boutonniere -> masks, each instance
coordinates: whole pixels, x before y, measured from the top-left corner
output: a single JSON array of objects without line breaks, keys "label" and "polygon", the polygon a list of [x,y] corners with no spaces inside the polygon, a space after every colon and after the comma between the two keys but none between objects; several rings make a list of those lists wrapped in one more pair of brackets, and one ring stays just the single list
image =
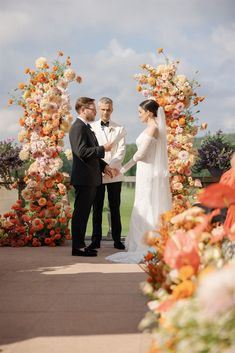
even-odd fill
[{"label": "boutonniere", "polygon": [[111,132],[115,129],[113,127],[109,127],[109,132]]}]

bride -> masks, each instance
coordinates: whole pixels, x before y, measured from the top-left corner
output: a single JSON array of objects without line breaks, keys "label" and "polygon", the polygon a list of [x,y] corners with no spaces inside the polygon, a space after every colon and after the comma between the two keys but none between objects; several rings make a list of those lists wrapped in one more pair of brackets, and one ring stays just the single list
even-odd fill
[{"label": "bride", "polygon": [[145,233],[156,228],[160,215],[171,208],[171,196],[169,184],[168,164],[165,115],[163,108],[159,107],[156,101],[151,99],[143,101],[138,108],[140,121],[147,125],[143,132],[139,136],[136,141],[137,147],[137,151],[132,158],[122,168],[120,172],[124,174],[137,162],[135,197],[128,234],[126,241],[127,252],[122,252],[116,253],[106,258],[111,261],[121,263],[138,263],[142,261],[144,256],[148,252],[148,247],[144,244],[143,239]]}]

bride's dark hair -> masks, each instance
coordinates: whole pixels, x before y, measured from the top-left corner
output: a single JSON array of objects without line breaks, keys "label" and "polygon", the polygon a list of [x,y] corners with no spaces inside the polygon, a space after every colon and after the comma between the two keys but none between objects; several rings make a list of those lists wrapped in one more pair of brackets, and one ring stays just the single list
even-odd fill
[{"label": "bride's dark hair", "polygon": [[157,117],[157,112],[159,107],[158,103],[155,100],[149,99],[147,100],[146,100],[140,103],[139,106],[146,111],[148,111],[152,112],[154,117]]}]

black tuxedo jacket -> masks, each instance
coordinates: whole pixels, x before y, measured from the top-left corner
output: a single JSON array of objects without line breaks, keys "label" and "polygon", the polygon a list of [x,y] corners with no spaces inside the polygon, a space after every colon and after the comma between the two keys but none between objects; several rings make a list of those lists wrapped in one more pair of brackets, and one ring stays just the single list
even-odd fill
[{"label": "black tuxedo jacket", "polygon": [[95,135],[87,125],[80,119],[76,119],[71,128],[69,133],[69,137],[73,156],[73,160],[71,178],[71,184],[80,186],[85,185],[99,186],[102,182],[102,172],[107,164],[100,158],[103,158],[105,153],[103,146],[99,146]]}]

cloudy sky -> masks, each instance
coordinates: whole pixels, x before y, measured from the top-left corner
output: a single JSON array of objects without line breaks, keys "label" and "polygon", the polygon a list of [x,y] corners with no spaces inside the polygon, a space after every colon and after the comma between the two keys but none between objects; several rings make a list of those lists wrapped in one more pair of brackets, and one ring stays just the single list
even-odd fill
[{"label": "cloudy sky", "polygon": [[190,78],[196,78],[202,83],[198,93],[206,96],[206,100],[200,106],[199,122],[208,122],[210,131],[221,129],[226,132],[235,132],[235,0],[83,0],[0,0],[0,123],[1,139],[17,136],[19,128],[18,121],[22,111],[15,107],[6,107],[9,94],[20,82],[25,80],[24,67],[33,67],[36,58],[43,55],[50,61],[55,59],[58,50],[62,50],[67,55],[71,56],[72,66],[83,78],[83,84],[79,86],[74,83],[70,85],[72,107],[78,96],[86,95],[98,99],[102,96],[110,96],[114,101],[113,119],[126,127],[128,143],[134,142],[142,127],[137,116],[137,106],[144,98],[135,90],[136,84],[132,75],[141,71],[139,65],[143,63],[156,64],[163,62],[163,57],[156,54],[156,49],[162,46],[170,58],[180,60],[179,73],[185,74]]}]

